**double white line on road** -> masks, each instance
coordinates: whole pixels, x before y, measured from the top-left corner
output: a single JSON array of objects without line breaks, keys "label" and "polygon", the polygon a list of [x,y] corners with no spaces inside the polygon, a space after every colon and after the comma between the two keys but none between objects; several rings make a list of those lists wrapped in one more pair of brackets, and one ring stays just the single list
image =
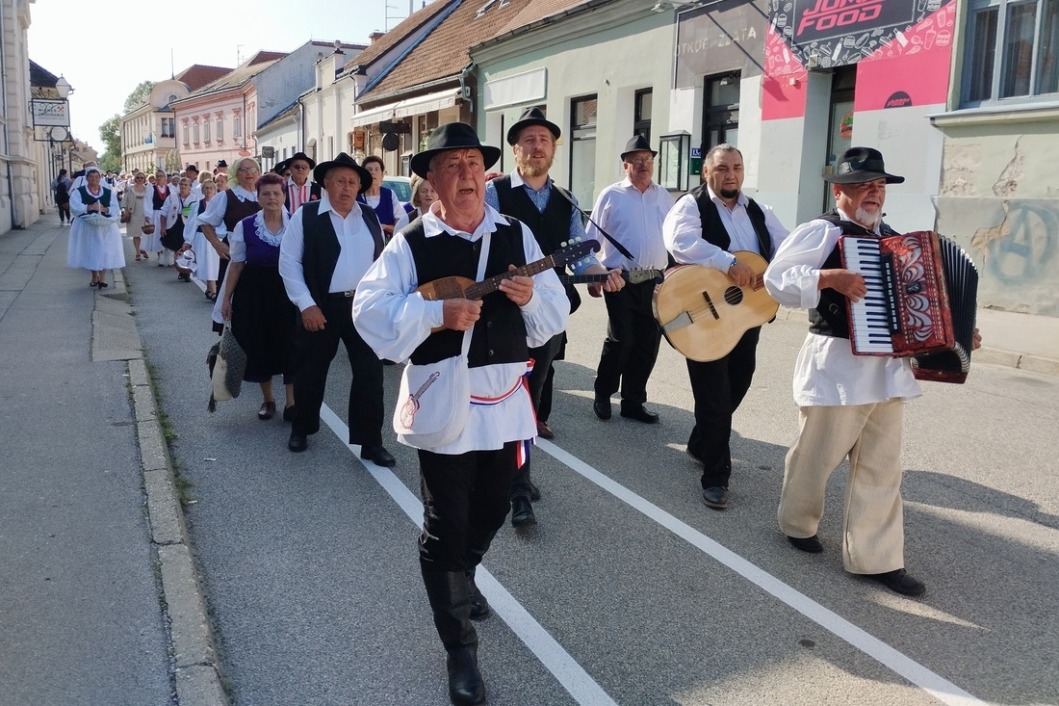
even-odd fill
[{"label": "double white line on road", "polygon": [[[537,447],[600,488],[644,515],[804,616],[949,706],[985,706],[984,702],[753,564],[549,441],[537,439]],[[578,703],[605,706],[616,703],[599,685],[484,567],[480,567],[475,579],[497,613],[574,698]],[[361,460],[367,469],[382,487],[417,525],[422,522],[422,502],[389,470]],[[321,411],[321,418],[341,440],[348,439],[348,427],[325,405]]]}]

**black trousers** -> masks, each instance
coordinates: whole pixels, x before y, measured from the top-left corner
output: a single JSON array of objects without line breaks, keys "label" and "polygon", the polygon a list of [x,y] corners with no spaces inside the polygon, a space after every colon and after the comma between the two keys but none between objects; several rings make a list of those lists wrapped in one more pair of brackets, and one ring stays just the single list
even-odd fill
[{"label": "black trousers", "polygon": [[419,449],[421,494],[424,507],[423,527],[419,542],[420,562],[424,572],[449,572],[464,571],[478,566],[504,521],[509,508],[508,497],[515,469],[517,440],[496,451],[474,451],[459,455],[443,455]]},{"label": "black trousers", "polygon": [[747,331],[729,354],[715,361],[703,362],[687,360],[691,388],[693,393],[695,422],[688,441],[688,452],[703,460],[704,466],[701,482],[703,488],[728,487],[731,471],[730,441],[733,415],[749,390],[756,365],[756,350],[760,333],[760,326]]},{"label": "black trousers", "polygon": [[[552,366],[552,362],[558,354],[562,347],[564,334],[560,333],[553,337],[541,347],[529,349],[529,357],[534,360],[534,367],[528,381],[530,394],[539,418],[542,394]],[[531,494],[530,477],[530,460],[528,456],[525,462],[516,472],[511,490],[511,499],[522,497],[529,499]]]},{"label": "black trousers", "polygon": [[295,361],[294,392],[296,403],[291,432],[305,435],[317,433],[320,425],[320,415],[329,367],[337,352],[340,341],[344,344],[352,370],[348,410],[349,444],[382,444],[383,404],[383,363],[357,332],[352,322],[352,298],[332,297],[322,302],[321,309],[328,322],[322,331],[310,332],[304,328],[299,317],[294,339]]},{"label": "black trousers", "polygon": [[618,292],[603,292],[608,314],[608,335],[604,342],[594,387],[598,397],[609,397],[620,389],[623,407],[637,407],[647,400],[646,385],[657,358],[662,333],[653,315],[652,300],[655,285],[652,281],[638,284],[628,284]]}]

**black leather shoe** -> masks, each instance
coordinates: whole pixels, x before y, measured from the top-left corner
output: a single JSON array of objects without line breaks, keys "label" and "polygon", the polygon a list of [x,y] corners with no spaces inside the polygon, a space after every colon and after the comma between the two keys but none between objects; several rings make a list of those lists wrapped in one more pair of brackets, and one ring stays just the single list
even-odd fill
[{"label": "black leather shoe", "polygon": [[904,568],[884,573],[866,575],[867,578],[881,583],[894,592],[904,595],[914,597],[923,595],[926,589],[925,584],[908,574]]},{"label": "black leather shoe", "polygon": [[823,550],[823,546],[819,540],[817,535],[805,538],[800,538],[787,536],[787,539],[792,546],[802,551],[810,553],[821,553]]},{"label": "black leather shoe", "polygon": [[622,417],[628,418],[648,424],[658,423],[660,419],[659,415],[649,411],[642,405],[636,405],[629,407],[623,406],[620,413]]},{"label": "black leather shoe", "polygon": [[513,527],[522,527],[536,524],[535,516],[529,499],[522,497],[511,500],[512,510],[511,522]]},{"label": "black leather shoe", "polygon": [[269,402],[267,401],[262,403],[262,404],[258,411],[257,416],[259,420],[266,421],[272,419],[276,412],[276,407],[275,402]]},{"label": "black leather shoe", "polygon": [[593,410],[596,416],[601,420],[610,420],[612,416],[612,412],[611,403],[609,397],[604,397],[596,396],[593,405]]},{"label": "black leather shoe", "polygon": [[308,449],[307,439],[306,435],[296,433],[292,432],[289,438],[288,445],[289,450],[296,453],[303,452]]},{"label": "black leather shoe", "polygon": [[457,706],[474,706],[485,702],[485,689],[483,680],[477,666],[476,656],[470,648],[465,647],[452,650],[448,653],[447,664],[450,700]]},{"label": "black leather shoe", "polygon": [[381,445],[367,444],[362,445],[361,458],[369,460],[377,465],[385,467],[393,467],[396,463],[395,457],[391,454]]},{"label": "black leather shoe", "polygon": [[704,504],[713,509],[726,509],[728,502],[728,498],[729,492],[727,488],[718,486],[704,489],[702,492],[702,499]]},{"label": "black leather shoe", "polygon": [[541,493],[539,488],[531,481],[529,482],[530,490],[530,499],[533,503],[539,501],[541,497]]}]

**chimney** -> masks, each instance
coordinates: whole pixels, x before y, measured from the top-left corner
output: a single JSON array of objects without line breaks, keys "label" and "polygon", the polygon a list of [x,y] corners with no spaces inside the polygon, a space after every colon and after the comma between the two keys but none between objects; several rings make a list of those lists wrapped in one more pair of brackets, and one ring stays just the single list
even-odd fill
[{"label": "chimney", "polygon": [[369,34],[369,41],[371,45],[386,34],[385,33],[377,30]]}]

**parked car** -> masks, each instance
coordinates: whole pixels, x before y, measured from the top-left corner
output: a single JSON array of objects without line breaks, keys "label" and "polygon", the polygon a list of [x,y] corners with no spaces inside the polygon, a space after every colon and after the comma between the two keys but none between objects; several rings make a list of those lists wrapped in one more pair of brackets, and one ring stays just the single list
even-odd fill
[{"label": "parked car", "polygon": [[395,192],[399,200],[403,203],[407,203],[411,197],[410,179],[408,177],[396,176],[386,176],[383,181],[383,185]]}]

